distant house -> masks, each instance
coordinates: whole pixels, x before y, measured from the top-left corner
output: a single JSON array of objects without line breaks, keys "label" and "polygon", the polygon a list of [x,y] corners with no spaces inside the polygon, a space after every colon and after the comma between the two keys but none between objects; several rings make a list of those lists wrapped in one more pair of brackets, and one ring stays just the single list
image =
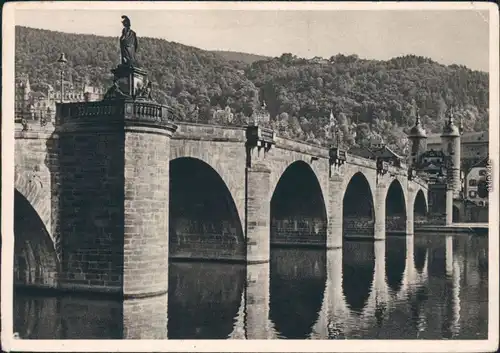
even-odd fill
[{"label": "distant house", "polygon": [[[36,85],[40,88],[36,91],[31,88],[36,86],[31,84],[27,75],[20,75],[16,78],[15,91],[15,119],[39,120],[43,118],[50,120],[54,120],[56,109],[56,103],[61,101],[61,94],[60,90],[55,90],[50,84]],[[103,90],[99,88],[86,83],[74,85],[70,82],[66,82],[64,88],[64,93],[63,102],[96,101],[103,98]]]},{"label": "distant house", "polygon": [[487,186],[488,182],[487,178],[488,168],[488,156],[476,164],[471,167],[466,176],[465,181],[465,187],[464,189],[465,199],[477,205],[477,206],[486,207],[488,206],[488,197]]},{"label": "distant house", "polygon": [[[489,141],[489,137],[488,132],[484,131],[485,132],[464,132],[461,136],[461,159],[462,169],[467,171],[471,166],[476,164],[486,157],[488,155]],[[438,151],[442,150],[442,143],[440,134],[430,134],[427,139],[427,148]]]},{"label": "distant house", "polygon": [[372,152],[377,160],[381,160],[397,167],[401,167],[404,160],[404,158],[393,151],[388,147],[384,145],[378,149],[372,150]]},{"label": "distant house", "polygon": [[364,147],[353,147],[348,150],[348,153],[354,155],[365,158],[375,160],[381,160],[397,167],[401,167],[404,157],[400,156],[393,151],[387,146],[383,145],[374,144],[370,148]]},{"label": "distant house", "polygon": [[431,182],[440,182],[441,180],[445,180],[446,174],[446,164],[447,158],[444,152],[440,150],[428,150],[420,155],[418,162],[418,169],[428,174],[429,178]]}]

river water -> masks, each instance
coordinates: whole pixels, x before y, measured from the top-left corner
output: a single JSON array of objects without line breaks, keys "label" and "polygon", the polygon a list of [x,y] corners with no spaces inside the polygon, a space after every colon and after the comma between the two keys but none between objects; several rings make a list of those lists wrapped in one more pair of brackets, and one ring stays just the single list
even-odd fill
[{"label": "river water", "polygon": [[167,338],[172,339],[416,339],[487,339],[488,322],[488,238],[471,235],[427,235],[417,234],[413,237],[388,236],[386,241],[345,241],[342,249],[329,250],[282,248],[271,248],[271,263],[262,265],[227,264],[204,262],[171,262],[169,269],[169,294],[161,297],[120,301],[72,296],[35,295],[17,291],[14,298],[14,330],[23,338],[59,339]]}]

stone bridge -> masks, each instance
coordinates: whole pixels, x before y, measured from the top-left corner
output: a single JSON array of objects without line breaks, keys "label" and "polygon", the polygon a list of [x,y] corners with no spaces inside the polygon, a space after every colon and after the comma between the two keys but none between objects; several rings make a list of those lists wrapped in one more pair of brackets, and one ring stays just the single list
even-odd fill
[{"label": "stone bridge", "polygon": [[16,281],[23,284],[120,293],[131,297],[165,293],[168,287],[167,275],[169,258],[241,261],[251,264],[269,262],[271,245],[341,248],[345,237],[359,237],[381,240],[391,231],[412,235],[415,219],[427,213],[427,183],[409,174],[406,167],[398,168],[348,154],[343,159],[333,150],[276,136],[273,132],[257,126],[239,127],[213,126],[184,123],[173,124],[167,108],[153,103],[133,101],[98,102],[62,104],[58,107],[56,128],[33,126],[30,131],[22,131],[21,126],[16,126],[15,167],[15,191]]}]

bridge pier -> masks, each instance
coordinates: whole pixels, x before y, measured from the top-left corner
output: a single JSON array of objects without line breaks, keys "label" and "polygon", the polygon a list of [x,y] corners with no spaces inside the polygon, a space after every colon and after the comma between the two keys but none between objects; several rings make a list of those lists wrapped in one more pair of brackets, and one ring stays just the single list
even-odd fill
[{"label": "bridge pier", "polygon": [[247,266],[247,274],[245,304],[246,309],[245,324],[246,339],[270,339],[271,326],[269,318],[270,308],[270,267],[269,263],[254,264]]},{"label": "bridge pier", "polygon": [[342,185],[341,180],[334,180],[330,179],[329,182],[328,215],[327,236],[326,245],[327,249],[332,249],[341,248],[343,243],[343,208]]},{"label": "bridge pier", "polygon": [[269,151],[274,143],[274,131],[261,128],[257,126],[248,126],[246,132],[246,176],[245,195],[246,203],[245,207],[246,213],[245,217],[246,227],[247,255],[247,263],[252,264],[270,262],[270,223],[271,219],[270,206],[270,177],[271,171],[265,160]]},{"label": "bridge pier", "polygon": [[375,199],[376,201],[374,207],[375,218],[374,231],[374,240],[385,240],[386,236],[386,199],[387,189],[382,186],[377,186]]},{"label": "bridge pier", "polygon": [[414,232],[414,212],[413,205],[408,205],[406,209],[406,234],[409,236],[413,236]]},{"label": "bridge pier", "polygon": [[62,104],[59,108],[57,133],[59,138],[59,167],[61,179],[59,193],[60,209],[60,230],[63,238],[61,287],[65,289],[115,293],[129,298],[149,296],[166,293],[168,289],[168,227],[170,138],[176,127],[167,120],[167,108],[149,101],[135,101],[131,99],[113,99],[99,102]]},{"label": "bridge pier", "polygon": [[454,191],[451,189],[447,189],[446,192],[446,197],[445,220],[445,225],[447,226],[452,225],[453,221],[453,195]]},{"label": "bridge pier", "polygon": [[269,262],[270,256],[270,204],[269,200],[270,186],[270,170],[260,163],[251,167],[247,167],[246,172],[246,228],[247,250],[247,263],[250,264]]}]

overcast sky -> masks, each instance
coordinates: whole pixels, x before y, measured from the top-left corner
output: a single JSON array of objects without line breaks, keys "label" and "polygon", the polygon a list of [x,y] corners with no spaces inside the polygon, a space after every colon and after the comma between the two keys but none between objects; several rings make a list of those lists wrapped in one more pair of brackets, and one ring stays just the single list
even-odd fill
[{"label": "overcast sky", "polygon": [[488,71],[489,61],[488,11],[468,10],[444,11],[345,11],[334,10],[322,11],[244,10],[129,10],[17,10],[15,16],[16,25],[75,33],[84,33],[118,37],[121,31],[121,15],[126,14],[131,19],[132,27],[140,37],[156,37],[209,50],[227,50],[274,56],[287,52],[306,58],[321,56],[327,58],[338,53],[347,54],[356,54],[363,58],[376,59],[386,59],[407,54],[414,54],[429,57],[443,64],[461,64],[476,70]]}]

